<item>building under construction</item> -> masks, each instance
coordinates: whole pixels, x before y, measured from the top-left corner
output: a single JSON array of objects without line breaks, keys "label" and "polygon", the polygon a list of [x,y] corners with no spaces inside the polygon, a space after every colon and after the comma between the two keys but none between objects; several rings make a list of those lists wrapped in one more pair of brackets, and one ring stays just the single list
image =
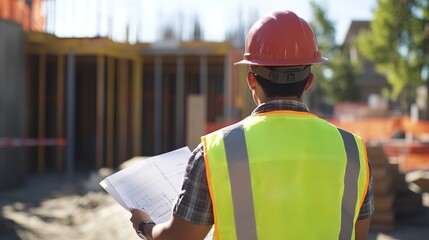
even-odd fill
[{"label": "building under construction", "polygon": [[[155,43],[140,43],[134,44],[118,43],[106,38],[58,38],[32,25],[43,21],[43,17],[36,21],[29,21],[30,14],[12,18],[10,12],[32,12],[23,1],[1,1],[0,40],[0,90],[1,100],[0,111],[2,116],[0,120],[0,173],[12,183],[1,181],[0,185],[19,184],[18,176],[30,172],[43,172],[47,171],[68,172],[106,167],[114,168],[124,161],[134,156],[144,155],[148,156],[161,153],[185,146],[195,147],[201,135],[218,126],[238,120],[252,109],[253,103],[245,92],[246,82],[241,78],[243,69],[233,66],[233,62],[241,58],[242,53],[227,42],[187,42],[167,41]],[[40,8],[41,1],[32,1],[33,9]],[[10,171],[10,168],[21,170]]]}]

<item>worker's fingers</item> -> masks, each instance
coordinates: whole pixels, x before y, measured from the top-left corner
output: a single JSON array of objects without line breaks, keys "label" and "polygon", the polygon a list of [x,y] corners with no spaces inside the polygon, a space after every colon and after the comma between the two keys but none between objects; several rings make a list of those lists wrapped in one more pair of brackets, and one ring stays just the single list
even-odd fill
[{"label": "worker's fingers", "polygon": [[143,219],[140,213],[141,210],[137,209],[130,209],[130,213],[132,214],[130,218],[131,223],[132,221],[133,227],[136,231],[138,230],[138,226],[139,224]]},{"label": "worker's fingers", "polygon": [[143,221],[144,220],[151,221],[150,215],[146,212],[142,210],[133,208],[130,208],[129,210],[132,215],[131,214],[130,221],[132,222],[133,226],[133,227],[137,232],[139,223]]}]

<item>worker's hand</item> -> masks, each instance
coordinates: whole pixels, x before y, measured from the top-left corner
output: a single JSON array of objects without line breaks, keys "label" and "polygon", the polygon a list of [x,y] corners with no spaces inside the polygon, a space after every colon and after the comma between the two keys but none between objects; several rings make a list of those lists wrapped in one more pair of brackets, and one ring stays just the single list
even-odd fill
[{"label": "worker's hand", "polygon": [[143,221],[143,220],[152,221],[149,214],[146,212],[145,211],[133,208],[130,208],[129,210],[132,215],[130,219],[131,223],[132,222],[134,230],[137,231],[138,231],[139,223]]}]

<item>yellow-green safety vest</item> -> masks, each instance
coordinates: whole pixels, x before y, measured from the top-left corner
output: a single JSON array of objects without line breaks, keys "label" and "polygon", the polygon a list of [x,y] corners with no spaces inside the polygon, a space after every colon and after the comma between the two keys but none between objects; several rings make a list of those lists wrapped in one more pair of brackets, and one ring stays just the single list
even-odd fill
[{"label": "yellow-green safety vest", "polygon": [[312,114],[304,112],[281,110],[250,116],[238,123],[202,137],[206,170],[215,219],[215,239],[228,240],[232,239],[247,240],[265,239],[269,240],[284,239],[319,239],[354,239],[355,225],[367,189],[369,178],[368,162],[364,143],[359,137],[336,127]]}]

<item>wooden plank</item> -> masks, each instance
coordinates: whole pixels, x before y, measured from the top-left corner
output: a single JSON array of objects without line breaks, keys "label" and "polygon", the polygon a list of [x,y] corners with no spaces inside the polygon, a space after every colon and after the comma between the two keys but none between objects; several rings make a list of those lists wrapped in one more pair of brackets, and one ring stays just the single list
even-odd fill
[{"label": "wooden plank", "polygon": [[96,129],[96,169],[99,169],[103,167],[103,153],[104,139],[105,133],[104,135],[105,117],[104,119],[105,110],[104,106],[105,100],[104,101],[105,95],[105,81],[104,83],[105,76],[104,71],[105,73],[105,57],[102,55],[97,55],[97,78],[96,95],[97,93],[96,100]]},{"label": "wooden plank", "polygon": [[381,194],[383,195],[378,194],[374,194],[374,205],[376,210],[379,211],[389,211],[393,209],[395,198],[395,194],[393,193],[389,193],[391,194]]},{"label": "wooden plank", "polygon": [[119,164],[123,162],[127,159],[127,151],[128,147],[127,134],[128,112],[128,102],[127,100],[129,79],[128,78],[128,63],[126,59],[119,59],[119,77],[118,82],[117,115],[116,117],[117,121],[117,140],[118,138],[117,145],[117,163]]},{"label": "wooden plank", "polygon": [[132,124],[133,128],[132,133],[133,134],[132,138],[133,140],[132,144],[133,149],[132,150],[133,156],[140,156],[142,152],[141,150],[142,140],[142,118],[143,114],[142,110],[143,106],[143,98],[142,94],[143,90],[142,88],[143,84],[142,73],[142,60],[133,60],[133,73],[132,94],[133,98],[132,99]]},{"label": "wooden plank", "polygon": [[393,226],[395,222],[395,214],[393,210],[375,210],[372,216],[371,217],[371,224],[378,224],[389,225]]},{"label": "wooden plank", "polygon": [[178,56],[176,60],[176,100],[175,98],[176,104],[176,120],[175,127],[176,133],[174,146],[177,148],[184,146],[185,132],[185,77],[184,60],[183,56]]},{"label": "wooden plank", "polygon": [[389,165],[389,162],[383,149],[381,145],[367,145],[367,152],[368,158],[372,166],[375,167],[381,166],[381,167]]},{"label": "wooden plank", "polygon": [[[39,99],[38,108],[38,138],[42,139],[45,138],[46,126],[46,54],[40,54],[39,57],[39,77],[38,75],[39,81],[38,94]],[[46,158],[46,150],[45,146],[38,146],[38,172],[43,174],[45,170]]]},{"label": "wooden plank", "polygon": [[[393,193],[394,192],[394,188],[392,175],[387,175],[383,177],[380,177],[376,174],[374,174],[374,193],[377,194]],[[379,172],[378,171],[378,169],[373,169],[373,173]]]},{"label": "wooden plank", "polygon": [[115,59],[111,57],[108,57],[107,78],[107,109],[106,132],[106,165],[109,169],[114,167],[114,125],[115,121],[114,117],[115,107]]},{"label": "wooden plank", "polygon": [[[57,138],[64,138],[64,111],[65,107],[64,96],[65,70],[65,55],[58,55],[57,58],[57,102],[56,109],[57,113],[56,118],[56,127],[57,125],[56,132]],[[64,150],[62,146],[58,146],[56,149],[56,166],[57,172],[62,172],[63,168]]]},{"label": "wooden plank", "polygon": [[162,70],[163,62],[162,57],[156,55],[155,60],[155,66],[154,95],[154,149],[154,154],[160,154],[162,147],[162,117],[163,119],[162,110],[163,106],[162,105],[162,100],[163,78],[163,68]]}]

